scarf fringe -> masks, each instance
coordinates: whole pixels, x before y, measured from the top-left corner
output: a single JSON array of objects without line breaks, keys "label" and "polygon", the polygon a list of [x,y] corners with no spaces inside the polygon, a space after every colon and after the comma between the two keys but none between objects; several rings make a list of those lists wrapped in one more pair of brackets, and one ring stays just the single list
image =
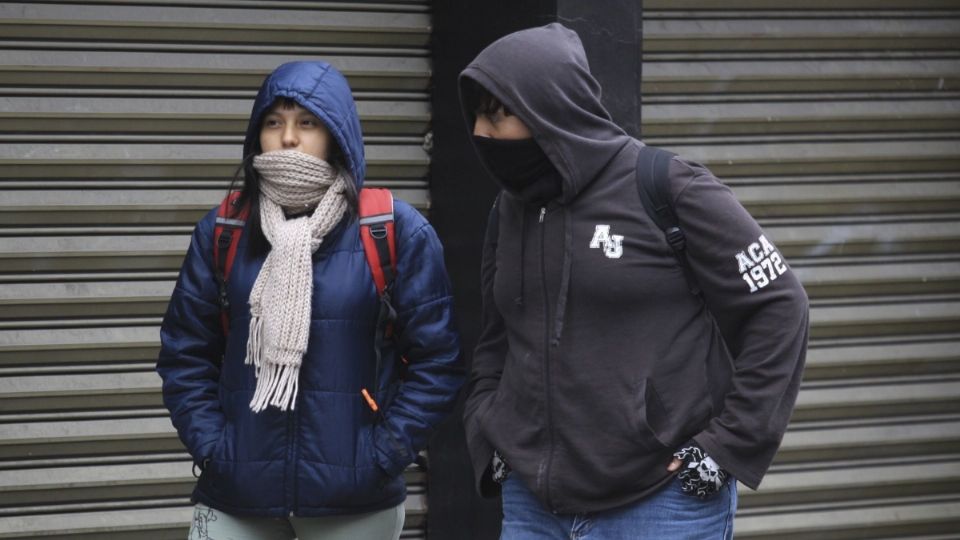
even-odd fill
[{"label": "scarf fringe", "polygon": [[285,364],[271,362],[267,362],[260,367],[257,379],[257,386],[253,397],[250,403],[251,410],[256,413],[261,412],[269,406],[278,407],[281,411],[294,410],[299,387],[299,374],[300,366],[290,363]]},{"label": "scarf fringe", "polygon": [[246,350],[245,365],[254,365],[256,368],[256,374],[258,378],[261,365],[262,337],[263,329],[263,319],[259,316],[251,316],[247,346]]},{"label": "scarf fringe", "polygon": [[254,315],[251,320],[245,365],[254,365],[257,382],[254,395],[249,405],[252,411],[256,413],[260,412],[270,405],[277,407],[282,411],[293,410],[298,392],[301,354],[296,351],[278,351],[274,354],[265,354],[263,344],[263,318]]}]

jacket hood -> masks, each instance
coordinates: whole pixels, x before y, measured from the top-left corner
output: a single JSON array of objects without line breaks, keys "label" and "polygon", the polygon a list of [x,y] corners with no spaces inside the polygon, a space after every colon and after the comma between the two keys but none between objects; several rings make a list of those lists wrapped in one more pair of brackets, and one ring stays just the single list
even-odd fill
[{"label": "jacket hood", "polygon": [[243,152],[244,158],[258,152],[259,134],[263,116],[278,98],[290,98],[319,118],[326,126],[343,152],[349,172],[354,180],[358,191],[362,188],[365,172],[365,161],[363,139],[359,118],[349,85],[345,77],[328,63],[320,61],[302,61],[283,64],[271,73],[262,84],[254,103],[246,133]]},{"label": "jacket hood", "polygon": [[[495,96],[527,125],[536,140],[563,177],[562,202],[570,201],[605,168],[610,161],[631,139],[612,119],[601,103],[601,87],[591,74],[581,41],[575,32],[557,22],[546,26],[519,31],[501,38],[484,49],[460,75],[461,104],[463,104],[468,79],[477,82]],[[472,132],[473,111],[463,110],[469,127]]]}]

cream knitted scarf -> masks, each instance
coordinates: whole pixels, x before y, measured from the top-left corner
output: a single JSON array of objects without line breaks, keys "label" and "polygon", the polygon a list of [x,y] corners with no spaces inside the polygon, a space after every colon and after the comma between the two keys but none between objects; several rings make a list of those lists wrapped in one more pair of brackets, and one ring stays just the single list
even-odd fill
[{"label": "cream knitted scarf", "polygon": [[[253,286],[249,300],[251,316],[245,363],[254,365],[257,385],[250,407],[256,413],[271,405],[285,411],[294,407],[298,390],[299,369],[308,344],[311,318],[311,303],[313,287],[312,253],[316,251],[326,235],[341,219],[347,208],[345,178],[337,169],[319,158],[293,150],[280,150],[255,156],[253,166],[261,175],[259,208],[262,230],[271,248]],[[316,205],[312,215],[286,219],[283,208],[306,208]]]}]

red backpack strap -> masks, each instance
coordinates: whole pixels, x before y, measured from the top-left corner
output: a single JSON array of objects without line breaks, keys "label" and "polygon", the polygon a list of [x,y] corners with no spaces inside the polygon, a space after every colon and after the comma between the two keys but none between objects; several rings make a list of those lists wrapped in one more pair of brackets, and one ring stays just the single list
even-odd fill
[{"label": "red backpack strap", "polygon": [[249,204],[240,206],[240,192],[232,192],[221,202],[217,213],[214,232],[213,254],[214,258],[215,274],[219,290],[218,300],[221,308],[221,320],[224,336],[228,333],[229,328],[227,284],[236,255],[239,243],[249,212]]},{"label": "red backpack strap", "polygon": [[359,216],[360,234],[368,264],[371,270],[378,295],[383,296],[388,290],[396,275],[396,253],[394,219],[393,198],[392,194],[388,189],[378,188],[365,188],[360,190],[359,199]]},{"label": "red backpack strap", "polygon": [[[360,235],[368,265],[371,271],[380,301],[380,306],[374,342],[376,360],[372,390],[376,392],[379,387],[379,377],[381,369],[383,340],[392,336],[392,324],[396,317],[396,312],[391,302],[391,289],[397,273],[397,261],[395,233],[393,195],[389,190],[380,188],[363,188],[359,194],[359,221]],[[374,413],[382,413],[372,394],[366,388],[362,388],[361,393],[367,404]]]}]

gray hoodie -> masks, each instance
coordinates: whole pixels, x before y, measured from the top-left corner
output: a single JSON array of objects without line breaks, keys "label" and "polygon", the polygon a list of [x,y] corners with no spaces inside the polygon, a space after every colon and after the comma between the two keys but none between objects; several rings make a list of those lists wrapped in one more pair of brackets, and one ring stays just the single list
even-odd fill
[{"label": "gray hoodie", "polygon": [[742,483],[755,489],[771,463],[790,418],[801,379],[808,334],[808,304],[804,290],[770,239],[722,183],[701,165],[675,158],[670,167],[672,198],[686,236],[689,263],[703,296],[691,295],[682,270],[659,229],[645,213],[636,187],[635,162],[641,144],[613,123],[600,101],[600,87],[591,75],[578,36],[560,24],[513,33],[488,46],[462,73],[461,80],[472,79],[490,91],[527,125],[563,178],[562,196],[542,207],[532,207],[504,192],[493,211],[484,246],[482,274],[483,311],[481,336],[475,354],[464,418],[468,444],[481,494],[496,494],[488,468],[494,448],[502,454],[514,472],[549,510],[565,513],[599,511],[627,504],[650,494],[672,478],[666,468],[673,452],[692,439]]}]

